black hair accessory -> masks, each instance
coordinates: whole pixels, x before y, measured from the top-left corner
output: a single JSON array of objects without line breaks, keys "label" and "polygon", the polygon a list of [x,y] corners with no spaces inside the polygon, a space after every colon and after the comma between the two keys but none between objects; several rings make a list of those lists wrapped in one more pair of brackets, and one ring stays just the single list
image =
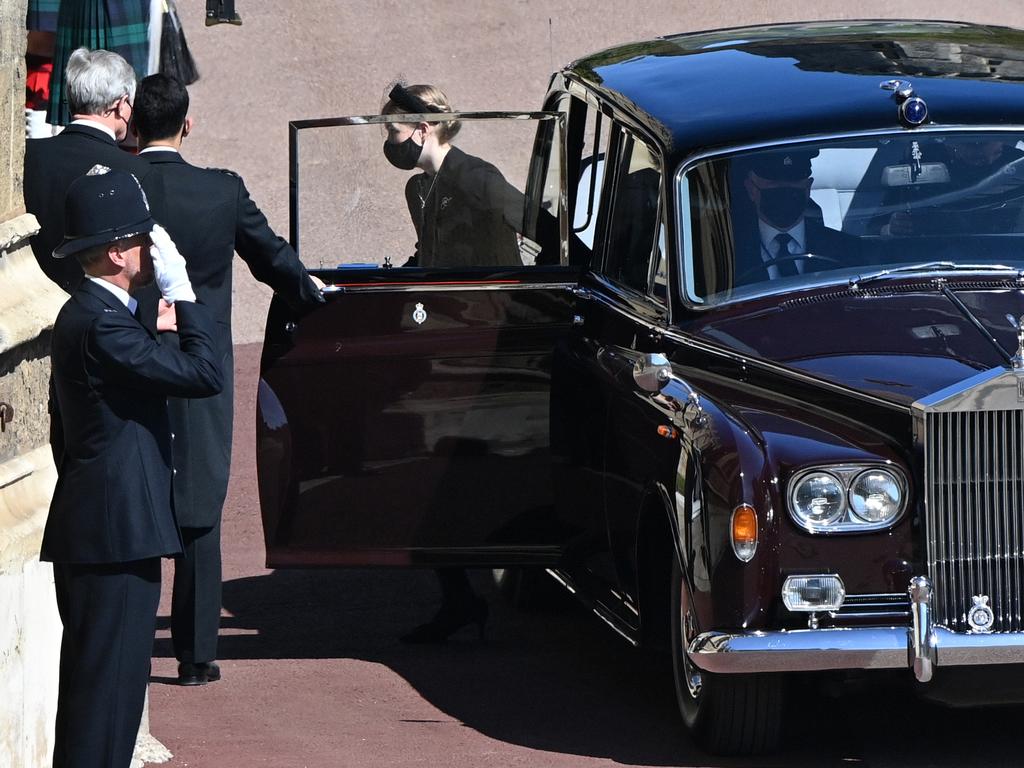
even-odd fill
[{"label": "black hair accessory", "polygon": [[389,93],[388,98],[395,104],[401,107],[409,113],[440,113],[444,111],[440,108],[429,104],[408,91],[400,84],[396,84]]}]

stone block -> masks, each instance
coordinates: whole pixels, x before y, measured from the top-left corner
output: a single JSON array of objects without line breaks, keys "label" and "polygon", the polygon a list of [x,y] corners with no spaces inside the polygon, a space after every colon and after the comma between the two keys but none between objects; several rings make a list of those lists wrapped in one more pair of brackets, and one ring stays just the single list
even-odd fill
[{"label": "stone block", "polygon": [[0,755],[9,757],[10,762],[3,762],[13,768],[40,768],[49,764],[53,739],[53,708],[57,693],[58,663],[61,625],[55,604],[52,567],[35,559],[26,563],[20,572],[0,574],[0,648],[4,649],[0,656]]},{"label": "stone block", "polygon": [[0,219],[21,211],[23,205],[21,189],[24,151],[24,87],[26,72],[24,59],[26,40],[25,24],[27,0],[0,0],[0,146],[9,149],[0,156]]}]

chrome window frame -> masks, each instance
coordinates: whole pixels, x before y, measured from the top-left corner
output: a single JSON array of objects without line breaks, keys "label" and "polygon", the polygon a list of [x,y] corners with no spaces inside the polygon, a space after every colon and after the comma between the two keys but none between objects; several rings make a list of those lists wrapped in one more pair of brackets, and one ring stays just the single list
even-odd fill
[{"label": "chrome window frame", "polygon": [[[566,125],[566,113],[550,111],[464,111],[448,113],[406,113],[361,115],[293,120],[288,123],[289,135],[288,155],[289,191],[289,243],[295,251],[301,255],[299,239],[300,231],[300,217],[299,202],[300,180],[299,134],[302,130],[393,123],[444,122],[456,120],[471,121],[504,120],[542,122],[555,120],[563,137]],[[559,211],[560,221],[566,217],[565,141],[564,137],[559,143],[560,180]],[[566,253],[567,234],[563,229],[560,233],[560,265],[567,266]]]},{"label": "chrome window frame", "polygon": [[[607,248],[608,234],[614,231],[616,216],[615,205],[617,201],[616,195],[621,182],[617,167],[611,178],[607,228],[601,247],[601,253],[597,265],[592,265],[591,269],[612,284],[664,307],[668,307],[668,295],[663,301],[653,294],[653,277],[656,266],[654,255],[659,242],[659,233],[665,229],[665,195],[666,163],[661,147],[631,126],[619,120],[614,115],[610,117],[611,128],[629,136],[635,144],[639,141],[657,159],[658,185],[658,202],[654,225],[654,237],[649,255],[646,283],[642,289],[611,276],[606,271],[608,255]],[[616,151],[622,148],[623,140],[619,139],[615,144]],[[668,271],[666,277],[666,284],[671,285]],[[670,267],[671,260],[666,257],[666,267]],[[615,159],[617,166],[622,157],[617,155]]]}]

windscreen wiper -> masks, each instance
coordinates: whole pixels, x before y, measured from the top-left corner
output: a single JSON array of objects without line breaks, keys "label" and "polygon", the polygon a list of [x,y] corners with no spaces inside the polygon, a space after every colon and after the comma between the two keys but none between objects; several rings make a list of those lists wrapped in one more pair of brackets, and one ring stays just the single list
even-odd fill
[{"label": "windscreen wiper", "polygon": [[930,261],[879,270],[850,278],[849,283],[850,290],[856,290],[867,284],[893,277],[916,273],[928,274],[939,272],[971,272],[988,274],[1011,275],[1019,278],[1024,277],[1024,270],[1000,264],[967,264],[949,261]]}]

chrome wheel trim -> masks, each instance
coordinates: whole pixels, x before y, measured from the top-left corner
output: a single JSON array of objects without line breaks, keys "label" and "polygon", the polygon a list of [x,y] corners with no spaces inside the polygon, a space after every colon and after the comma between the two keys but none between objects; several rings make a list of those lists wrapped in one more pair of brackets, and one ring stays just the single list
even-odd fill
[{"label": "chrome wheel trim", "polygon": [[702,676],[700,671],[689,658],[687,651],[691,637],[695,635],[693,617],[687,608],[681,593],[680,598],[680,629],[681,647],[679,651],[681,655],[683,678],[691,698],[698,702],[702,691]]}]

